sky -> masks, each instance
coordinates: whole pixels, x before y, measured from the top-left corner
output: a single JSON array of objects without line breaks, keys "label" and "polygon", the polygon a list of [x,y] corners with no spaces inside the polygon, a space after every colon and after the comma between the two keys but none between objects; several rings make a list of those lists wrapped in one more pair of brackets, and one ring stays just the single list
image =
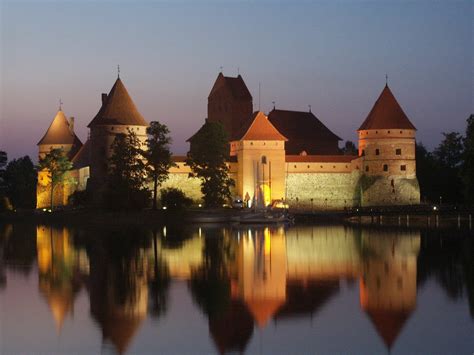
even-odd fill
[{"label": "sky", "polygon": [[172,149],[175,154],[184,154],[188,148],[186,141],[203,123],[207,113],[207,97],[222,66],[225,76],[242,75],[254,99],[254,110],[258,109],[258,88],[261,84],[260,109],[267,113],[276,101],[276,108],[306,111],[310,104],[314,114],[336,134],[346,140],[357,141],[356,131],[369,112],[384,86],[386,73],[389,85],[405,112],[417,128],[417,138],[431,150],[441,142],[443,132],[453,131],[464,132],[467,118],[474,110],[473,1],[341,1],[181,1],[44,1],[0,0],[0,150],[7,151],[10,158],[26,155],[36,158],[37,144],[57,112],[60,98],[66,115],[75,117],[75,131],[83,142],[88,136],[87,126],[100,108],[102,92],[109,92],[117,76],[117,64],[121,69],[121,78],[146,121],[159,121],[169,126],[173,139]]}]

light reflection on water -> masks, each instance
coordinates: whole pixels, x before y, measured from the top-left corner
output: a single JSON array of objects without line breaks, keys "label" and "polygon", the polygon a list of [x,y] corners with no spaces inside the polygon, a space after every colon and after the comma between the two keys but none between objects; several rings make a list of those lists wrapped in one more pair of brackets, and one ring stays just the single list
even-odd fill
[{"label": "light reflection on water", "polygon": [[383,352],[418,353],[471,352],[474,348],[474,289],[473,236],[411,230],[364,229],[341,226],[320,226],[229,228],[202,226],[182,228],[169,226],[155,230],[104,230],[87,231],[42,226],[8,225],[0,228],[0,282],[2,353],[92,353],[107,352],[130,353],[207,353],[232,351],[254,353],[343,353]]}]

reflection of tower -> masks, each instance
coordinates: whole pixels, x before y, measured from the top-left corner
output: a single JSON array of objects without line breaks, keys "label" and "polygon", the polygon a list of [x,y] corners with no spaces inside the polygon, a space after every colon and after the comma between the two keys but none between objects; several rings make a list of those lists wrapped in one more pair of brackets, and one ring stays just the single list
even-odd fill
[{"label": "reflection of tower", "polygon": [[253,237],[250,231],[248,236],[244,238],[240,245],[238,259],[239,268],[238,271],[238,295],[244,300],[257,323],[260,327],[264,327],[268,321],[286,300],[286,254],[285,239],[282,230],[280,233],[271,235],[270,229],[266,228],[263,230],[256,230]]},{"label": "reflection of tower", "polygon": [[363,275],[360,281],[360,298],[361,306],[367,313],[385,344],[390,350],[408,318],[416,305],[416,289],[417,257],[420,246],[420,238],[419,233],[392,233],[386,236],[378,231],[363,231],[362,241],[364,250],[368,256],[364,263]]},{"label": "reflection of tower", "polygon": [[74,248],[71,236],[66,228],[55,228],[43,226],[37,226],[37,245],[39,280],[39,288],[41,293],[49,305],[55,321],[58,332],[62,327],[63,323],[68,313],[73,313],[73,307],[75,298],[81,286],[81,276],[88,272],[88,261],[85,252]]},{"label": "reflection of tower", "polygon": [[94,250],[90,257],[91,272],[90,285],[90,298],[91,312],[94,318],[99,324],[102,330],[104,341],[110,341],[119,353],[124,353],[128,347],[131,341],[146,315],[148,298],[148,290],[146,276],[147,265],[143,252],[138,251],[128,258],[122,256],[118,258],[99,251]]}]

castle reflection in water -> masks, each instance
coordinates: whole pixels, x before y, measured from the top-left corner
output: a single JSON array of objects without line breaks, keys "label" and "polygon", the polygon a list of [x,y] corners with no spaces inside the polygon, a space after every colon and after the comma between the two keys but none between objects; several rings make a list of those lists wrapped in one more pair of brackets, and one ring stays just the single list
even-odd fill
[{"label": "castle reflection in water", "polygon": [[82,287],[88,292],[92,317],[102,332],[103,343],[109,343],[120,353],[125,352],[147,316],[158,317],[167,309],[167,290],[171,280],[185,280],[195,303],[208,318],[209,333],[219,352],[244,351],[255,330],[267,327],[271,319],[276,326],[285,319],[301,317],[315,317],[330,299],[339,293],[341,280],[359,284],[359,305],[370,319],[387,348],[391,348],[405,323],[416,307],[417,287],[417,258],[420,248],[420,233],[411,231],[390,231],[350,228],[342,226],[298,227],[289,229],[268,227],[243,229],[225,228],[195,228],[186,232],[167,227],[154,232],[102,232],[100,238],[85,232],[74,232],[69,229],[38,226],[37,231],[37,255],[40,293],[47,302],[59,332],[66,317],[72,314],[76,295]]}]

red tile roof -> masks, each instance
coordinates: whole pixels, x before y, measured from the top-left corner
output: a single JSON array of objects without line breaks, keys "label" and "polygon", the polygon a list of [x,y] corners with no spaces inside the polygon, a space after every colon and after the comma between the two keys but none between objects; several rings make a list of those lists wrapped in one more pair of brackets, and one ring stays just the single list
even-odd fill
[{"label": "red tile roof", "polygon": [[415,126],[410,121],[395,98],[387,84],[383,90],[366,119],[358,130],[387,129],[403,129],[416,130]]},{"label": "red tile roof", "polygon": [[281,134],[269,120],[267,116],[261,111],[256,111],[252,116],[242,127],[239,133],[235,136],[233,140],[253,140],[257,141],[262,140],[270,140],[287,141],[287,138]]},{"label": "red tile roof", "polygon": [[291,141],[293,139],[309,139],[313,140],[322,139],[333,139],[342,140],[330,130],[311,112],[292,111],[286,110],[273,109],[269,114],[268,117],[271,123]]},{"label": "red tile roof", "polygon": [[82,143],[72,130],[71,130],[69,122],[63,111],[59,110],[53,120],[45,134],[38,143],[37,145],[64,144],[77,144],[82,145]]},{"label": "red tile roof", "polygon": [[89,123],[88,128],[97,125],[125,125],[148,126],[147,122],[139,112],[125,87],[120,78],[118,78],[109,93],[106,97],[99,111],[92,121]]},{"label": "red tile roof", "polygon": [[285,162],[310,162],[333,163],[348,163],[357,158],[359,157],[357,156],[341,155],[285,155]]},{"label": "red tile roof", "polygon": [[228,88],[228,89],[234,98],[239,99],[247,100],[252,99],[252,97],[241,75],[239,75],[236,77],[226,77],[220,72],[210,93],[209,97],[213,96],[220,88],[224,86]]}]

